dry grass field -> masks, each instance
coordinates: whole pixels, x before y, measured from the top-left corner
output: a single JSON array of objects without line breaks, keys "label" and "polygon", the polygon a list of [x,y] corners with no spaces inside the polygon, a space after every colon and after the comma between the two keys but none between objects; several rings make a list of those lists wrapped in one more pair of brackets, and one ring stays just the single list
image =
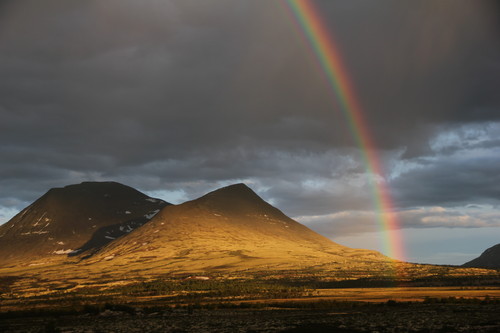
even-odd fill
[{"label": "dry grass field", "polygon": [[98,305],[105,302],[146,306],[150,303],[174,306],[179,304],[228,302],[233,303],[275,299],[306,301],[326,301],[385,302],[392,300],[400,302],[421,301],[430,298],[455,298],[496,299],[500,297],[500,271],[492,270],[398,263],[381,262],[377,265],[372,262],[360,261],[348,267],[337,264],[314,265],[300,269],[269,269],[269,262],[257,266],[253,260],[250,266],[234,270],[234,265],[210,270],[166,270],[161,263],[149,260],[135,266],[110,265],[110,261],[90,265],[71,262],[56,262],[44,265],[4,268],[0,269],[0,311],[23,310],[32,308],[77,307],[87,304]]},{"label": "dry grass field", "polygon": [[[104,262],[91,265],[63,262],[33,266],[2,268],[0,272],[0,332],[202,332],[491,332],[500,332],[500,275],[499,271],[399,263],[387,266],[361,262],[348,268],[334,264],[284,270],[265,270],[266,265],[234,271],[221,268],[208,271],[163,271],[161,262],[145,262],[134,272],[117,265],[104,266]],[[394,280],[395,271],[399,279]]]},{"label": "dry grass field", "polygon": [[[0,332],[65,332],[69,333],[98,332],[290,332],[485,332],[499,332],[500,287],[464,287],[460,288],[438,287],[403,288],[395,287],[390,288],[349,288],[289,291],[290,298],[261,298],[267,295],[227,296],[189,298],[187,294],[178,293],[168,296],[127,296],[115,297],[110,292],[105,298],[79,297],[50,297],[3,300],[0,315]],[[37,309],[41,302],[46,306]],[[7,308],[14,311],[6,312]]]}]

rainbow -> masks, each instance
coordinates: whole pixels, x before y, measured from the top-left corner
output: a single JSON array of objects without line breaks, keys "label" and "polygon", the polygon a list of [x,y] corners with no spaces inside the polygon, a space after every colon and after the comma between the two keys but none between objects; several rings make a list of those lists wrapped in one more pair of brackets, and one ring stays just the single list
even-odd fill
[{"label": "rainbow", "polygon": [[371,180],[372,195],[377,212],[378,225],[382,232],[384,252],[390,257],[400,260],[404,260],[405,256],[399,231],[399,223],[397,215],[394,211],[389,189],[384,179],[384,174],[375,144],[363,115],[363,110],[356,96],[353,85],[350,80],[346,67],[343,62],[332,32],[328,30],[324,23],[319,11],[311,0],[282,0],[286,7],[291,13],[312,50],[328,83],[329,89],[333,94],[345,119],[351,133],[360,151],[368,174],[372,175]]}]

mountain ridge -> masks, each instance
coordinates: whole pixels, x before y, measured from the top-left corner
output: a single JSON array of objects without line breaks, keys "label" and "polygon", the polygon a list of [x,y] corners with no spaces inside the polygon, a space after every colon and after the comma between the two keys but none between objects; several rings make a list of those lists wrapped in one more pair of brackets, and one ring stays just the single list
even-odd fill
[{"label": "mountain ridge", "polygon": [[277,267],[290,268],[313,264],[326,264],[330,262],[343,262],[352,260],[385,261],[390,259],[375,251],[355,249],[351,249],[336,243],[288,217],[278,209],[266,202],[245,184],[235,184],[212,191],[201,197],[181,204],[164,207],[151,221],[127,235],[109,244],[89,260],[95,262],[106,260],[116,261],[123,265],[142,262],[141,257],[148,257],[150,262],[164,262],[165,270],[176,271],[225,269],[236,270],[261,269],[270,265]]},{"label": "mountain ridge", "polygon": [[462,267],[481,268],[496,269],[500,269],[500,243],[486,249],[479,257],[478,257],[470,261],[463,264]]},{"label": "mountain ridge", "polygon": [[[0,256],[9,257],[9,251],[20,251],[17,256],[19,265],[44,264],[59,259],[74,267],[85,267],[93,265],[107,270],[117,266],[122,267],[126,271],[146,270],[161,267],[164,272],[213,271],[255,271],[267,269],[291,269],[345,263],[356,265],[367,262],[372,263],[390,262],[390,259],[375,251],[349,248],[336,243],[288,217],[282,211],[266,202],[244,183],[234,184],[214,190],[196,199],[174,205],[150,197],[128,186],[113,182],[86,182],[50,190],[6,224],[0,228],[0,239],[10,238],[5,230],[12,228],[17,231],[8,243],[24,244],[22,249],[0,247]],[[22,233],[32,232],[37,220],[46,218],[58,222],[51,225],[65,226],[62,240],[54,230],[33,238],[22,238]],[[22,227],[18,231],[14,224]],[[68,215],[74,219],[68,222]],[[94,211],[91,218],[89,210]]]}]

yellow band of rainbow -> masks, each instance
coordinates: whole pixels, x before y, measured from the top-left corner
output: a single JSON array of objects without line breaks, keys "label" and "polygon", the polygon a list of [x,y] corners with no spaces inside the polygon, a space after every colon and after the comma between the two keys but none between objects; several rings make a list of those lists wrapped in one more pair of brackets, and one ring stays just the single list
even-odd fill
[{"label": "yellow band of rainbow", "polygon": [[383,171],[374,141],[364,118],[362,109],[356,97],[355,91],[348,74],[332,32],[328,30],[317,8],[312,0],[282,0],[293,15],[319,63],[328,83],[329,87],[345,119],[353,138],[361,152],[361,156],[365,165],[367,173],[371,175],[371,185],[374,204],[376,208],[379,228],[383,231],[383,239],[384,252],[390,257],[401,260],[406,260],[399,230],[399,223],[397,215],[394,210],[389,188],[383,176]]}]

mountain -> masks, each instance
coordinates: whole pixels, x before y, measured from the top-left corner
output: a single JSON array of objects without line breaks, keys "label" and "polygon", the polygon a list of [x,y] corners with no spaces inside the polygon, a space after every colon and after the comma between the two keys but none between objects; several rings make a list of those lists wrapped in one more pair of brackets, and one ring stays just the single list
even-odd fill
[{"label": "mountain", "polygon": [[486,268],[500,269],[500,243],[489,248],[482,253],[479,257],[468,262],[462,265],[463,267]]},{"label": "mountain", "polygon": [[241,273],[295,270],[311,272],[328,270],[349,272],[350,277],[371,275],[385,272],[392,267],[391,260],[376,251],[353,249],[337,244],[288,217],[278,209],[267,203],[245,184],[236,184],[213,191],[197,199],[176,205],[152,198],[130,187],[115,182],[85,182],[81,184],[52,189],[0,228],[0,268],[10,267],[15,270],[32,266],[29,270],[33,276],[50,276],[54,279],[62,279],[63,275],[70,279],[85,276],[138,276],[148,277],[166,274],[220,272]]},{"label": "mountain", "polygon": [[137,266],[144,270],[151,266],[160,267],[164,272],[209,271],[217,270],[228,271],[292,269],[330,264],[362,261],[381,262],[389,259],[375,251],[350,249],[335,243],[288,217],[278,209],[267,203],[244,184],[236,184],[216,190],[198,199],[181,204],[164,207],[150,222],[119,239],[110,243],[92,257],[88,262],[112,261],[119,266]]},{"label": "mountain", "polygon": [[70,185],[63,188],[53,188],[6,223],[0,227],[0,265],[16,262],[31,263],[39,259],[49,260],[75,255],[88,256],[106,244],[121,237],[147,222],[162,208],[170,204],[161,200],[152,198],[130,187],[114,182],[85,182],[75,185]]}]

